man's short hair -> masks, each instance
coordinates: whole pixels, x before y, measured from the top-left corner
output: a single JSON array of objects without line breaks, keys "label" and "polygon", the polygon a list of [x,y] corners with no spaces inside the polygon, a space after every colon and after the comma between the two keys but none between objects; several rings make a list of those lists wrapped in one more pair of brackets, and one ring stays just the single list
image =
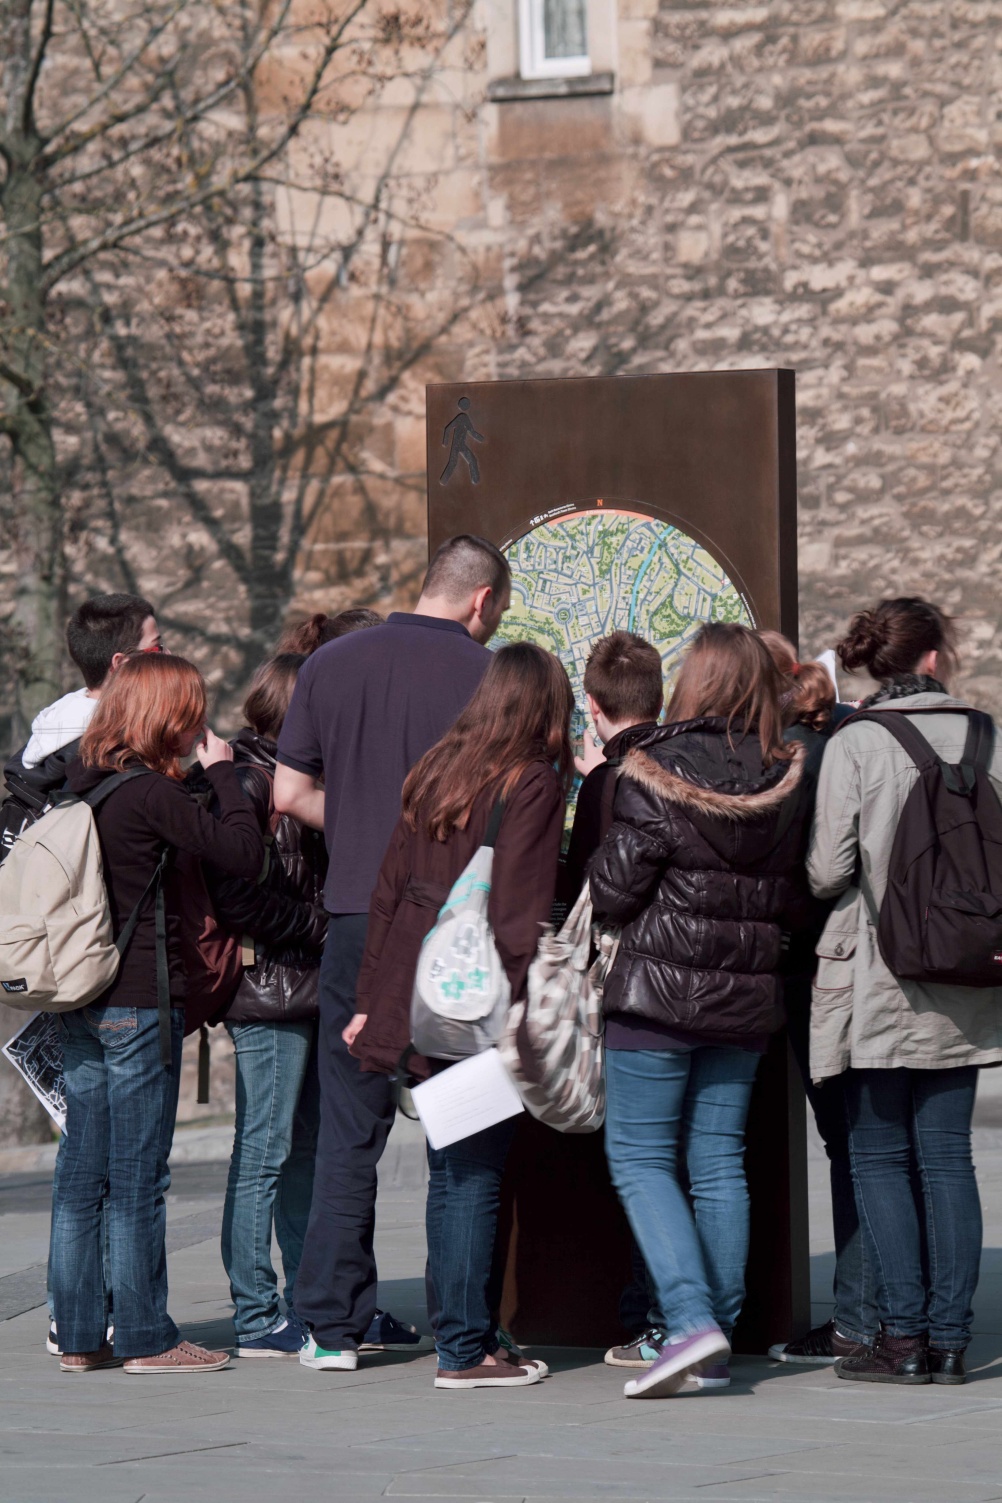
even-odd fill
[{"label": "man's short hair", "polygon": [[66,636],[69,653],[82,675],[88,690],[100,687],[108,676],[114,654],[129,652],[138,646],[144,622],[157,613],[149,600],[131,594],[115,593],[96,596],[81,605],[68,622]]},{"label": "man's short hair", "polygon": [[661,656],[653,645],[638,635],[623,631],[617,631],[597,641],[589,656],[583,679],[584,690],[595,700],[603,714],[614,724],[638,724],[659,719],[664,703],[663,670]]},{"label": "man's short hair", "polygon": [[510,587],[511,576],[508,562],[497,547],[483,538],[471,535],[458,535],[449,539],[439,547],[432,559],[422,587],[422,593],[461,606],[479,589],[489,586],[496,598]]}]

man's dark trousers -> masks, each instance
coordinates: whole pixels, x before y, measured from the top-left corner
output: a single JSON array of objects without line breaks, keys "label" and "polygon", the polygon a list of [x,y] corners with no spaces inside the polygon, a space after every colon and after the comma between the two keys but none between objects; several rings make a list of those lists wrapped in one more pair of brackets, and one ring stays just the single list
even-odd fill
[{"label": "man's dark trousers", "polygon": [[377,1273],[373,1250],[378,1165],[394,1117],[395,1105],[388,1076],[362,1071],[340,1036],[354,1013],[356,983],[364,949],[367,921],[365,913],[331,916],[320,973],[319,1069],[321,1098],[321,1116],[311,1214],[294,1293],[295,1313],[311,1326],[317,1345],[328,1350],[357,1348],[371,1323],[377,1305]]}]

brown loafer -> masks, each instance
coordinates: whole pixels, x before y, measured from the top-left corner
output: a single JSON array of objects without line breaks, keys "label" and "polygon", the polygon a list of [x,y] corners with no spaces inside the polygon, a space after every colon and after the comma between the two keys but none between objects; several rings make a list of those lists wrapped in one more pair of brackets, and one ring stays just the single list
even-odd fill
[{"label": "brown loafer", "polygon": [[106,1343],[98,1350],[90,1353],[74,1354],[60,1354],[60,1370],[67,1372],[82,1373],[122,1366],[125,1359],[115,1357],[112,1347]]},{"label": "brown loafer", "polygon": [[230,1363],[229,1352],[211,1351],[187,1341],[182,1341],[169,1350],[156,1355],[126,1359],[123,1370],[129,1374],[198,1373],[222,1370]]},{"label": "brown loafer", "polygon": [[504,1387],[525,1386],[539,1382],[542,1375],[535,1365],[519,1365],[512,1361],[499,1361],[495,1364],[482,1364],[470,1369],[455,1371],[438,1368],[434,1384],[435,1388],[454,1389],[470,1389],[478,1387]]}]

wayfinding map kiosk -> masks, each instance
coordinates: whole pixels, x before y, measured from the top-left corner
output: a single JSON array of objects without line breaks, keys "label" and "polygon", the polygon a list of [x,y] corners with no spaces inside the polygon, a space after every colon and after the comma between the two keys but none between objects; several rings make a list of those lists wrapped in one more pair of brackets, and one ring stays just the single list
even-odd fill
[{"label": "wayfinding map kiosk", "polygon": [[[562,658],[576,694],[573,734],[579,738],[587,725],[581,677],[593,641],[617,629],[634,630],[660,648],[669,687],[684,648],[705,620],[774,627],[797,639],[796,487],[794,373],[784,370],[431,385],[427,389],[429,548],[462,531],[486,536],[506,552],[513,571],[512,605],[493,644],[530,639]],[[524,1116],[509,1160],[503,1209],[504,1323],[521,1341],[582,1346],[610,1345],[620,1339],[619,1296],[630,1275],[630,1238],[606,1169],[601,1136],[565,1137]],[[752,1206],[752,1240],[745,1311],[736,1334],[736,1350],[761,1352],[810,1325],[804,1101],[784,1036],[779,1035],[760,1067],[749,1121],[748,1166]]]}]

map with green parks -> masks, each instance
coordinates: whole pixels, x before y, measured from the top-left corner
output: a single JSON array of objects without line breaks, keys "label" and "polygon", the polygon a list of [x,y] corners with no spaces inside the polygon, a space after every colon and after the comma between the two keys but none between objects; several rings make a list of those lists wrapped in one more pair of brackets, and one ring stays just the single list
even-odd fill
[{"label": "map with green parks", "polygon": [[754,625],[745,601],[707,549],[672,525],[643,515],[612,509],[570,513],[547,520],[516,541],[507,551],[513,577],[511,605],[492,645],[529,639],[559,656],[569,672],[577,705],[572,732],[578,739],[587,725],[582,679],[588,655],[595,640],[615,630],[633,631],[654,643],[662,654],[668,686],[688,642],[705,621],[723,621]]}]

